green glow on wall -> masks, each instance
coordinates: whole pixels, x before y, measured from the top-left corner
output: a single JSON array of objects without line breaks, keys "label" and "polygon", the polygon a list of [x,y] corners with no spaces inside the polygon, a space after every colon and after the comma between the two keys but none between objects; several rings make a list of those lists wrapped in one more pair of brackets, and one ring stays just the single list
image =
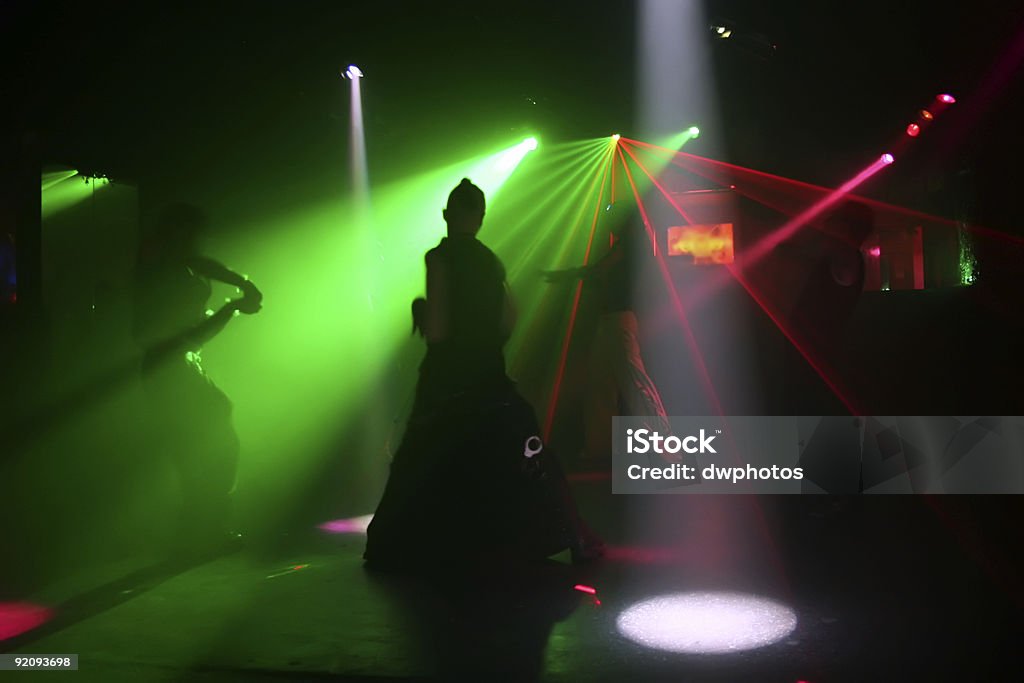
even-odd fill
[{"label": "green glow on wall", "polygon": [[44,191],[61,182],[77,175],[79,171],[72,169],[62,169],[64,170],[51,171],[42,173],[41,190]]},{"label": "green glow on wall", "polygon": [[960,284],[966,286],[972,285],[976,280],[977,263],[970,235],[966,230],[964,226],[961,226],[958,232],[959,252],[959,262]]},{"label": "green glow on wall", "polygon": [[93,196],[94,192],[100,191],[110,184],[106,179],[87,178],[77,175],[77,171],[71,171],[69,176],[63,172],[49,177],[43,176],[41,196],[41,216],[44,220]]}]

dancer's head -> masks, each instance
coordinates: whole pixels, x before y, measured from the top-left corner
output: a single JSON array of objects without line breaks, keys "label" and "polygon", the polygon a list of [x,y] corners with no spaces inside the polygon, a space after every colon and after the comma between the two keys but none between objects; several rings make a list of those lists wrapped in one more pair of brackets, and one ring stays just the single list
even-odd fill
[{"label": "dancer's head", "polygon": [[196,206],[185,203],[174,203],[163,208],[159,215],[154,236],[158,248],[164,258],[185,258],[199,253],[199,241],[206,228],[206,219],[202,211]]},{"label": "dancer's head", "polygon": [[467,178],[463,178],[459,185],[454,188],[449,195],[447,205],[442,213],[448,227],[449,234],[460,234],[475,235],[480,229],[485,212],[485,200],[484,193]]},{"label": "dancer's head", "polygon": [[848,243],[852,246],[859,248],[874,229],[875,218],[874,213],[870,207],[859,201],[850,200],[844,202],[827,217],[824,223],[824,227],[826,232]]}]

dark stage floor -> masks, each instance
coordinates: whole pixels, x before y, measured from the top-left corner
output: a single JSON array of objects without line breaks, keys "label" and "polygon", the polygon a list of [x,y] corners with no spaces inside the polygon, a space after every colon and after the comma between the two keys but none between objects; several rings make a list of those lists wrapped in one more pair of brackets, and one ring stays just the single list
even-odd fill
[{"label": "dark stage floor", "polygon": [[[444,581],[427,582],[370,575],[361,566],[362,535],[308,531],[290,535],[288,542],[254,548],[187,568],[141,573],[85,591],[58,609],[49,634],[21,637],[19,653],[79,653],[78,681],[243,680],[407,680],[682,681],[1020,681],[1020,540],[1010,522],[1020,519],[1021,503],[1013,498],[967,499],[882,496],[869,498],[783,497],[609,496],[607,481],[576,481],[584,508],[611,544],[607,560],[581,570],[558,562],[512,575],[502,567],[451,567]],[[617,617],[631,604],[659,595],[704,591],[738,592],[770,598],[791,607],[797,619],[795,630],[761,649],[710,654],[680,654],[650,649],[627,640],[617,629]],[[34,673],[30,677],[66,680],[68,673]],[[597,589],[596,596],[573,589],[577,583]],[[702,624],[711,639],[723,625]],[[650,629],[672,628],[657,616]]]}]

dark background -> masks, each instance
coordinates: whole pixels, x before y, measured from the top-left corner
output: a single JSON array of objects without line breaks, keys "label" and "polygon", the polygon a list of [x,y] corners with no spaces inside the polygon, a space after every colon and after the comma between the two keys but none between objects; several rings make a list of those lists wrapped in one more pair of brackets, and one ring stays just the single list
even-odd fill
[{"label": "dark background", "polygon": [[[538,130],[548,139],[583,138],[630,131],[633,114],[635,34],[634,3],[604,0],[584,3],[339,3],[335,2],[176,4],[4,3],[5,108],[15,116],[14,134],[30,133],[46,159],[131,179],[207,173],[211,181],[226,181],[241,172],[302,176],[347,129],[347,102],[338,69],[355,62],[368,75],[363,84],[371,169],[377,180],[402,171],[415,158],[452,139],[507,127]],[[733,40],[714,40],[709,31],[722,120],[700,124],[717,128],[728,146],[728,161],[822,184],[837,184],[896,136],[938,92],[953,92],[961,101],[895,169],[886,193],[926,203],[920,168],[931,169],[931,191],[962,168],[974,168],[982,222],[1005,229],[1013,226],[1014,163],[1022,150],[1021,95],[1014,79],[994,97],[972,98],[1021,25],[1020,3],[983,1],[942,8],[891,3],[707,2],[709,17],[735,26]],[[776,46],[770,59],[751,48],[751,42]]]}]

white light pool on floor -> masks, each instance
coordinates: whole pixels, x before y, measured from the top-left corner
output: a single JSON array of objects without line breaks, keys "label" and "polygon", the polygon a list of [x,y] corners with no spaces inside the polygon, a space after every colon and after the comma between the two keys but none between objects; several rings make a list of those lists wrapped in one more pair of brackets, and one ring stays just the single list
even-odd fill
[{"label": "white light pool on floor", "polygon": [[618,616],[617,625],[619,632],[627,638],[646,647],[680,653],[703,654],[733,653],[763,647],[783,639],[795,630],[798,618],[791,608],[769,599],[746,594],[723,592],[703,592],[660,596],[632,605]]}]

